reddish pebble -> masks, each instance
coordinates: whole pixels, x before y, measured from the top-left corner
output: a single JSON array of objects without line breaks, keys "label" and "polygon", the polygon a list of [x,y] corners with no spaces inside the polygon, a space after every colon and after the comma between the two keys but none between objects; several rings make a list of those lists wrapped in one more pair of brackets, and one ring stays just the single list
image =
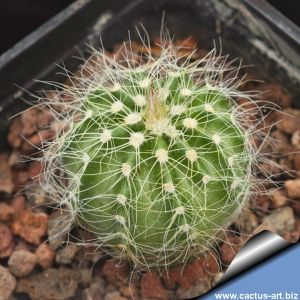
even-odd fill
[{"label": "reddish pebble", "polygon": [[12,220],[14,213],[14,212],[13,208],[5,203],[0,203],[0,221],[7,222],[11,220]]},{"label": "reddish pebble", "polygon": [[11,232],[9,228],[5,225],[1,223],[0,224],[0,258],[5,257],[9,257],[13,250],[13,237]]},{"label": "reddish pebble", "polygon": [[105,264],[102,270],[103,273],[106,277],[108,281],[115,284],[120,285],[124,284],[127,280],[129,276],[129,269],[128,265],[122,262],[122,263],[112,260],[108,260]]},{"label": "reddish pebble", "polygon": [[5,300],[14,299],[14,297],[11,297],[12,294],[16,286],[16,280],[7,269],[0,265],[0,298],[1,300]]},{"label": "reddish pebble", "polygon": [[147,272],[149,273],[144,274],[141,279],[141,294],[143,298],[166,299],[168,299],[168,291],[164,288],[158,275],[155,273]]},{"label": "reddish pebble", "polygon": [[215,253],[209,253],[205,258],[204,264],[205,268],[206,271],[211,275],[216,275],[220,270],[219,260]]},{"label": "reddish pebble", "polygon": [[[208,268],[207,261],[202,257],[201,257],[188,264],[184,266],[180,266],[172,268],[169,272],[164,274],[165,282],[166,287],[170,288],[174,288],[177,284],[184,289],[188,289],[192,287],[196,282],[199,277],[205,277],[210,276],[207,271],[207,266]],[[212,264],[212,260],[210,258],[210,262],[212,270],[215,268]]]},{"label": "reddish pebble", "polygon": [[294,180],[289,180],[285,181],[284,186],[287,192],[288,197],[295,199],[300,198],[300,179],[296,179]]},{"label": "reddish pebble", "polygon": [[37,177],[42,171],[42,166],[40,162],[38,161],[34,161],[30,163],[28,170],[28,174],[31,179],[33,179]]},{"label": "reddish pebble", "polygon": [[272,199],[272,205],[274,208],[278,208],[284,206],[287,202],[288,200],[284,192],[285,191],[279,190],[274,190],[271,195]]},{"label": "reddish pebble", "polygon": [[242,244],[242,240],[238,237],[234,236],[230,236],[224,241],[221,247],[221,258],[223,262],[225,265],[229,265],[232,261],[240,249]]},{"label": "reddish pebble", "polygon": [[28,251],[20,250],[18,250],[13,252],[8,261],[8,264],[10,272],[14,275],[20,277],[26,276],[32,272],[37,263],[37,256],[34,254]]},{"label": "reddish pebble", "polygon": [[48,244],[42,243],[37,249],[35,253],[37,255],[39,264],[43,269],[50,268],[53,264],[54,259],[55,255],[54,251],[50,248]]},{"label": "reddish pebble", "polygon": [[10,167],[8,163],[8,156],[3,154],[0,154],[0,193],[5,195],[9,195],[13,192],[14,186],[12,179],[12,175]]},{"label": "reddish pebble", "polygon": [[13,208],[15,214],[18,215],[19,215],[23,210],[24,212],[25,206],[26,201],[24,196],[22,195],[20,195],[16,197],[12,200],[11,205],[12,209]]},{"label": "reddish pebble", "polygon": [[25,240],[30,243],[36,244],[36,245],[40,244],[41,240],[42,237],[46,234],[47,230],[48,222],[48,218],[47,214],[43,213],[34,213],[30,211],[26,210],[28,211],[23,211],[18,218],[12,225],[12,232],[20,236]]}]

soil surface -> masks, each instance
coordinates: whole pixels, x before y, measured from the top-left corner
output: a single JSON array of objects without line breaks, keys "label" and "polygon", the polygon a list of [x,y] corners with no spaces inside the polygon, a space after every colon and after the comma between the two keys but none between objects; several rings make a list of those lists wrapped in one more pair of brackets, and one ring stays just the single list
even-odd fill
[{"label": "soil surface", "polygon": [[[0,153],[0,300],[26,299],[42,300],[67,299],[98,300],[155,299],[165,300],[170,299],[185,299],[197,296],[209,290],[221,277],[242,245],[254,234],[266,229],[276,232],[289,241],[298,242],[300,229],[300,110],[292,108],[294,99],[278,83],[266,82],[245,82],[243,89],[264,91],[263,99],[279,105],[279,110],[267,111],[266,126],[274,143],[265,145],[262,150],[272,154],[271,159],[278,164],[262,163],[259,176],[262,180],[270,175],[274,182],[266,184],[265,188],[271,189],[270,195],[262,194],[254,197],[240,218],[229,228],[225,238],[210,251],[185,266],[172,267],[168,273],[151,270],[134,274],[127,263],[121,263],[92,247],[84,247],[76,242],[76,237],[88,235],[82,229],[74,227],[71,238],[61,235],[64,214],[60,210],[56,209],[46,193],[40,186],[38,178],[43,169],[39,162],[25,159],[29,156],[36,156],[36,150],[44,140],[51,140],[56,135],[52,125],[54,121],[50,113],[37,107],[23,113],[11,122],[7,138],[11,147],[11,152]],[[199,50],[194,54],[195,58],[205,55],[206,50]],[[133,44],[133,50],[140,53],[144,50],[137,44]],[[242,105],[252,105],[245,99],[237,99]],[[160,48],[154,45],[151,52],[159,54]],[[190,38],[184,45],[193,46],[195,42]],[[251,74],[248,78],[262,79],[256,74]],[[48,98],[55,97],[55,93],[49,91]],[[118,54],[119,45],[113,51]]]}]

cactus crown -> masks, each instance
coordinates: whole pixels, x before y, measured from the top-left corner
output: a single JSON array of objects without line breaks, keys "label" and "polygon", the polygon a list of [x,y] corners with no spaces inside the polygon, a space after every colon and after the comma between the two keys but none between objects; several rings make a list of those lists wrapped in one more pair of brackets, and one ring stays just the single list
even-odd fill
[{"label": "cactus crown", "polygon": [[249,197],[253,183],[252,167],[256,159],[253,138],[254,127],[248,121],[249,112],[234,101],[238,95],[249,99],[248,94],[236,91],[241,82],[236,77],[237,71],[213,50],[203,59],[192,61],[193,54],[180,56],[180,49],[170,44],[161,45],[161,56],[146,55],[142,57],[128,52],[122,60],[110,57],[101,51],[93,50],[94,54],[83,66],[83,75],[73,87],[67,86],[60,92],[61,98],[68,96],[68,100],[50,100],[49,105],[55,113],[58,126],[57,140],[48,143],[43,158],[45,173],[43,178],[55,199],[60,198],[60,204],[66,206],[71,215],[70,225],[73,221],[95,234],[95,243],[114,256],[125,258],[140,267],[165,266],[186,261],[211,245],[221,231],[225,230]]}]

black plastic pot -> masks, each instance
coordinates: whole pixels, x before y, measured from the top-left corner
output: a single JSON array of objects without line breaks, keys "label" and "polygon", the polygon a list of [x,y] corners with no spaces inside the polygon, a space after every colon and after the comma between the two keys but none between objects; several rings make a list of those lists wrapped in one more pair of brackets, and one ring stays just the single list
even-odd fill
[{"label": "black plastic pot", "polygon": [[[250,64],[257,73],[271,81],[277,81],[293,95],[295,100],[300,96],[299,84],[300,80],[300,29],[263,0],[140,0],[134,1],[126,0],[112,0],[104,2],[97,0],[81,0],[70,6],[27,37],[0,57],[0,151],[4,150],[7,146],[5,142],[9,117],[23,109],[25,105],[20,87],[35,93],[43,86],[32,79],[63,81],[63,76],[56,73],[61,70],[54,64],[63,62],[67,69],[73,70],[82,62],[73,56],[88,56],[87,43],[96,46],[100,46],[100,34],[105,47],[111,49],[115,44],[128,38],[128,30],[131,29],[131,39],[138,39],[135,29],[141,22],[147,30],[150,38],[159,36],[163,12],[165,12],[165,23],[171,34],[175,34],[176,38],[185,38],[191,35],[197,39],[200,46],[209,49],[214,46],[214,41],[222,41],[223,53],[227,53],[233,57],[242,57],[244,64]],[[294,101],[294,107],[300,107],[300,102]],[[125,8],[115,15],[114,11],[119,10]],[[24,99],[30,98],[26,92]]]},{"label": "black plastic pot", "polygon": [[[184,38],[190,35],[194,36],[199,41],[199,45],[208,49],[213,47],[213,41],[221,39],[224,53],[228,53],[234,57],[242,57],[244,62],[255,67],[259,73],[271,80],[277,80],[284,86],[296,97],[300,95],[299,85],[300,77],[300,29],[282,15],[265,1],[257,0],[212,0],[208,1],[194,0],[140,0],[136,1],[114,0],[104,2],[96,0],[80,0],[71,5],[24,39],[0,57],[0,133],[2,137],[0,147],[4,147],[3,139],[8,118],[13,114],[21,110],[24,106],[25,102],[21,100],[22,91],[20,87],[30,91],[36,91],[41,87],[32,79],[57,80],[62,80],[61,75],[55,75],[59,69],[55,64],[63,61],[67,68],[72,70],[81,62],[73,56],[85,55],[87,50],[86,43],[100,45],[100,34],[105,47],[110,48],[116,43],[128,38],[128,30],[131,29],[131,38],[136,38],[134,27],[143,23],[151,37],[159,36],[163,12],[165,12],[165,22],[171,34],[175,34],[177,38]],[[124,7],[116,16],[114,12]]]}]

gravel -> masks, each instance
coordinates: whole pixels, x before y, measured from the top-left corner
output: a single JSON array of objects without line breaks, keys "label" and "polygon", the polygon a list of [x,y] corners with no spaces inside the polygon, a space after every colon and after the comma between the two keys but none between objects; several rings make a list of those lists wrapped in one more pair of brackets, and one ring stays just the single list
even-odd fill
[{"label": "gravel", "polygon": [[0,265],[0,290],[1,300],[8,300],[12,294],[16,286],[16,280],[9,271],[8,269]]},{"label": "gravel", "polygon": [[36,265],[38,261],[38,257],[34,254],[28,251],[22,250],[17,250],[12,253],[8,261],[8,264],[10,272],[14,275],[18,277],[23,277],[31,273]]},{"label": "gravel", "polygon": [[[12,147],[11,153],[0,154],[0,256],[1,260],[0,271],[0,300],[11,300],[25,294],[31,299],[102,300],[119,300],[140,299],[163,300],[184,299],[198,296],[214,286],[224,273],[236,254],[252,233],[262,226],[278,233],[293,243],[299,239],[300,225],[300,156],[298,152],[300,137],[300,110],[289,108],[292,100],[279,85],[273,83],[254,85],[247,83],[245,89],[258,89],[271,92],[265,95],[267,100],[277,99],[279,104],[284,108],[281,112],[273,112],[266,120],[266,125],[270,125],[271,135],[274,139],[277,153],[276,166],[266,163],[261,166],[279,183],[275,186],[271,185],[267,187],[275,188],[270,195],[256,196],[234,225],[234,230],[218,237],[221,242],[214,249],[184,266],[171,267],[168,272],[158,272],[150,270],[132,274],[130,266],[110,257],[93,245],[83,247],[76,244],[78,236],[85,236],[88,241],[92,236],[83,230],[67,228],[71,235],[67,238],[66,221],[68,217],[66,209],[55,209],[47,207],[55,204],[50,202],[45,189],[40,187],[36,179],[42,171],[41,166],[38,162],[25,163],[21,156],[35,153],[37,148],[41,145],[41,140],[53,139],[53,119],[46,111],[36,108],[27,111],[12,121],[7,139]],[[266,151],[274,153],[275,147],[265,144]],[[271,126],[272,122],[281,121],[275,126]],[[261,173],[262,182],[266,177]]]}]

